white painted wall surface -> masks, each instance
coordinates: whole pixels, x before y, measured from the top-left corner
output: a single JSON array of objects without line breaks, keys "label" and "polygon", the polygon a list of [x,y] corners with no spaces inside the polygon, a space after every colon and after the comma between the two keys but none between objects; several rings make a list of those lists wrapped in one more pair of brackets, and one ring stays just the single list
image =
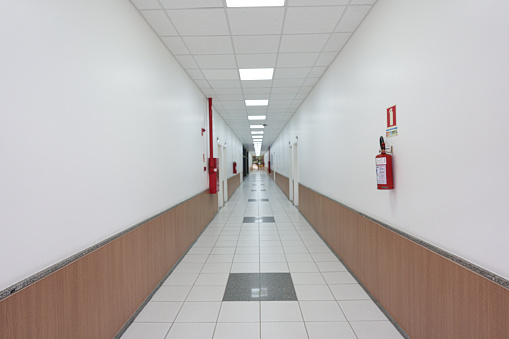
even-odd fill
[{"label": "white painted wall surface", "polygon": [[209,176],[203,169],[203,153],[208,154],[207,135],[201,136],[201,127],[208,129],[206,99],[129,2],[93,0],[77,2],[58,0],[43,1],[27,0],[3,3],[0,13],[0,94],[0,223],[1,227],[0,248],[0,290],[7,287],[94,244],[207,189]]},{"label": "white painted wall surface", "polygon": [[[213,139],[219,144],[223,146],[226,144],[225,157],[226,179],[230,178],[235,175],[242,173],[243,163],[242,159],[243,157],[243,147],[242,143],[238,137],[225,122],[219,114],[213,108]],[[237,174],[233,174],[233,162],[237,162]]]},{"label": "white painted wall surface", "polygon": [[[289,175],[289,155],[288,142],[298,135],[302,184],[334,199],[509,279],[509,260],[507,254],[507,240],[509,236],[509,177],[506,172],[509,167],[507,128],[509,121],[507,110],[507,92],[509,88],[509,46],[506,42],[509,31],[509,3],[493,0],[474,1],[444,0],[421,1],[413,0],[380,0],[270,149],[276,153],[275,171]],[[397,104],[397,118],[400,136],[388,140],[394,147],[395,187],[394,191],[377,191],[376,186],[374,157],[378,152],[378,137],[384,135],[386,124],[386,108]]]}]

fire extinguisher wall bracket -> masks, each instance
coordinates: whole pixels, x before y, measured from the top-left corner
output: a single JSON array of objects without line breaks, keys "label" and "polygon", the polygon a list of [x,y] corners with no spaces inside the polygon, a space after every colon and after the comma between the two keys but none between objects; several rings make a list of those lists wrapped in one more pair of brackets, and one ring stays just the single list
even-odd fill
[{"label": "fire extinguisher wall bracket", "polygon": [[394,189],[393,170],[392,155],[386,153],[386,146],[383,138],[381,135],[380,140],[380,153],[375,158],[376,167],[377,189],[383,190]]}]

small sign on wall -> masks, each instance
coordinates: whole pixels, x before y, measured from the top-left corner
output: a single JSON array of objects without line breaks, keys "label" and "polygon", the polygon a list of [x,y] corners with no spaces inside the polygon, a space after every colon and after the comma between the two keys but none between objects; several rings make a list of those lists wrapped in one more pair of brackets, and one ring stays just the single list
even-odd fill
[{"label": "small sign on wall", "polygon": [[387,121],[386,138],[388,138],[398,136],[398,130],[396,116],[396,107],[394,104],[394,106],[387,108]]}]

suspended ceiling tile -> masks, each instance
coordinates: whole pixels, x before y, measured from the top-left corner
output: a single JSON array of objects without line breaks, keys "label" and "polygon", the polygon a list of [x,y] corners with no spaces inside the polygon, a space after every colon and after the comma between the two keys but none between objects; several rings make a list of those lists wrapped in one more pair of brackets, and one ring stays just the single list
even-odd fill
[{"label": "suspended ceiling tile", "polygon": [[190,10],[168,10],[167,12],[169,15],[178,32],[182,35],[229,35],[229,31],[225,14],[223,9],[194,9]]},{"label": "suspended ceiling tile", "polygon": [[280,40],[280,35],[267,35],[265,36],[232,36],[236,54],[237,53],[239,54],[246,53],[277,53],[278,51]]},{"label": "suspended ceiling tile", "polygon": [[219,89],[221,88],[216,88],[215,91],[215,93],[219,95],[230,94],[241,95],[243,94],[241,89],[239,88],[227,88]]},{"label": "suspended ceiling tile", "polygon": [[303,85],[304,79],[300,79],[277,79],[273,80],[273,87],[300,87]]},{"label": "suspended ceiling tile", "polygon": [[232,35],[251,35],[274,34],[280,34],[284,16],[284,8],[280,7],[274,7],[270,8],[229,8],[227,11]]},{"label": "suspended ceiling tile", "polygon": [[358,26],[362,21],[372,6],[349,6],[340,22],[336,28],[335,32],[353,32]]},{"label": "suspended ceiling tile", "polygon": [[313,67],[313,69],[309,72],[308,76],[311,77],[321,77],[324,73],[327,68],[328,67],[322,66],[318,67]]},{"label": "suspended ceiling tile", "polygon": [[288,6],[323,6],[342,5],[348,5],[349,1],[350,0],[287,0],[288,2]]},{"label": "suspended ceiling tile", "polygon": [[277,54],[237,54],[236,56],[239,68],[274,68],[276,63]]},{"label": "suspended ceiling tile", "polygon": [[278,87],[276,88],[272,88],[271,94],[296,94],[299,92],[300,88],[298,87]]},{"label": "suspended ceiling tile", "polygon": [[336,33],[331,35],[331,37],[327,43],[323,50],[324,52],[328,51],[332,51],[339,52],[347,42],[351,35],[351,33]]},{"label": "suspended ceiling tile", "polygon": [[143,11],[140,11],[150,25],[159,36],[177,36],[178,34],[174,27],[168,18],[163,10],[147,10]]},{"label": "suspended ceiling tile", "polygon": [[267,100],[270,98],[270,94],[245,94],[244,92],[244,98],[247,100]]},{"label": "suspended ceiling tile", "polygon": [[195,59],[200,68],[207,69],[227,69],[236,68],[237,64],[235,59],[233,55],[195,55]]},{"label": "suspended ceiling tile", "polygon": [[162,40],[166,46],[171,52],[174,55],[179,55],[190,54],[190,52],[187,47],[183,41],[180,37],[162,37]]},{"label": "suspended ceiling tile", "polygon": [[296,96],[297,93],[273,93],[272,95],[271,93],[270,99],[273,103],[274,100],[293,100]]},{"label": "suspended ceiling tile", "polygon": [[135,6],[137,8],[141,10],[152,9],[160,9],[161,7],[158,0],[131,0],[131,1]]},{"label": "suspended ceiling tile", "polygon": [[329,33],[333,31],[341,15],[344,10],[344,6],[336,6],[332,7],[288,7],[283,34],[292,34],[325,33]]},{"label": "suspended ceiling tile", "polygon": [[351,0],[351,4],[354,5],[372,5],[378,0]]},{"label": "suspended ceiling tile", "polygon": [[241,81],[241,84],[243,88],[263,88],[272,87],[273,81],[274,80],[261,80],[257,81]]},{"label": "suspended ceiling tile", "polygon": [[234,69],[226,70],[215,70],[209,69],[205,70],[206,69],[202,70],[207,80],[238,80],[239,78],[238,70]]},{"label": "suspended ceiling tile", "polygon": [[176,9],[197,8],[222,8],[223,6],[222,0],[160,0],[162,5],[167,9]]},{"label": "suspended ceiling tile", "polygon": [[314,87],[308,86],[305,86],[301,87],[298,93],[301,94],[306,93],[306,94],[310,92],[313,88]]},{"label": "suspended ceiling tile", "polygon": [[215,95],[214,91],[211,89],[203,89],[202,92],[206,95],[204,96],[213,97]]},{"label": "suspended ceiling tile", "polygon": [[261,94],[268,95],[271,93],[271,89],[269,88],[244,88],[243,91],[244,94],[248,95],[252,95],[254,94],[259,95]]},{"label": "suspended ceiling tile", "polygon": [[208,82],[210,83],[210,85],[214,88],[240,88],[241,83],[240,80],[212,80]]},{"label": "suspended ceiling tile", "polygon": [[194,60],[192,55],[177,55],[175,57],[182,66],[182,67],[192,69],[199,68],[195,61]]},{"label": "suspended ceiling tile", "polygon": [[183,39],[190,51],[194,54],[228,54],[233,53],[233,49],[230,36],[204,36],[202,37],[184,37]]},{"label": "suspended ceiling tile", "polygon": [[206,89],[211,88],[209,82],[205,80],[196,80],[194,81],[198,87],[202,89]]},{"label": "suspended ceiling tile", "polygon": [[275,69],[274,75],[274,79],[286,79],[299,78],[303,78],[307,77],[309,72],[311,69],[311,67],[304,67],[284,68],[279,67]]},{"label": "suspended ceiling tile", "polygon": [[283,35],[281,41],[280,52],[321,52],[323,49],[329,38],[330,34],[301,34],[297,35]]},{"label": "suspended ceiling tile", "polygon": [[205,77],[200,69],[186,69],[186,71],[192,79],[197,80],[201,80],[205,79]]},{"label": "suspended ceiling tile", "polygon": [[277,62],[277,67],[310,67],[314,65],[320,53],[280,53]]},{"label": "suspended ceiling tile", "polygon": [[244,108],[245,110],[245,103],[243,99],[241,100],[228,100],[230,101],[223,100],[222,103],[225,108],[236,108],[234,109],[240,108]]},{"label": "suspended ceiling tile", "polygon": [[326,67],[330,65],[330,64],[334,59],[338,53],[336,52],[322,52],[318,58],[316,62],[315,66],[322,66]]}]

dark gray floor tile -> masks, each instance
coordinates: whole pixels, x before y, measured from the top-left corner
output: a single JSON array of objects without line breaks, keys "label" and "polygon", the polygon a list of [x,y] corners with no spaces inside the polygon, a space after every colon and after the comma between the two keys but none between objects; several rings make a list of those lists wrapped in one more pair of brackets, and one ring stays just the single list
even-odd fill
[{"label": "dark gray floor tile", "polygon": [[243,223],[254,223],[256,222],[256,218],[258,217],[244,217],[243,219]]},{"label": "dark gray floor tile", "polygon": [[223,299],[223,301],[255,301],[259,300],[268,301],[292,301],[297,299],[292,279],[290,273],[231,273],[228,280]]},{"label": "dark gray floor tile", "polygon": [[260,201],[264,202],[268,202],[270,200],[268,199],[261,199]]},{"label": "dark gray floor tile", "polygon": [[255,202],[258,200],[256,199],[248,199],[248,202]]},{"label": "dark gray floor tile", "polygon": [[270,217],[266,216],[268,217],[258,217],[258,218],[257,222],[266,223],[274,223],[275,221],[274,217]]},{"label": "dark gray floor tile", "polygon": [[292,301],[297,300],[296,291],[295,293],[294,285],[290,273],[260,273],[260,289],[267,292],[266,294],[262,295],[260,300],[267,301]]},{"label": "dark gray floor tile", "polygon": [[223,301],[251,301],[260,300],[259,297],[260,280],[259,273],[230,273],[223,299]]}]

